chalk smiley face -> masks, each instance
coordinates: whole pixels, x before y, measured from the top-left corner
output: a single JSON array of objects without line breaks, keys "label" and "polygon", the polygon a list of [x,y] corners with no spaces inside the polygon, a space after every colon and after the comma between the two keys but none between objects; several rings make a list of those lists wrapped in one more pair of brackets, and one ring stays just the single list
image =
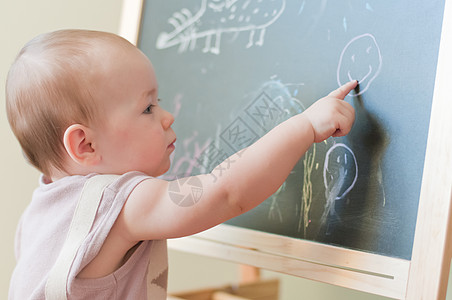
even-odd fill
[{"label": "chalk smiley face", "polygon": [[377,77],[380,72],[382,64],[382,59],[379,47],[374,36],[368,33],[354,37],[351,41],[349,41],[341,53],[337,70],[337,81],[340,87],[347,82],[355,79],[359,81],[359,92],[351,95],[354,96],[358,96],[368,90],[373,80]]},{"label": "chalk smiley face", "polygon": [[330,194],[330,192],[334,193],[334,200],[339,200],[349,193],[353,189],[358,177],[358,166],[355,155],[351,149],[346,144],[338,143],[331,147],[327,152],[324,165],[323,175],[325,188]]}]

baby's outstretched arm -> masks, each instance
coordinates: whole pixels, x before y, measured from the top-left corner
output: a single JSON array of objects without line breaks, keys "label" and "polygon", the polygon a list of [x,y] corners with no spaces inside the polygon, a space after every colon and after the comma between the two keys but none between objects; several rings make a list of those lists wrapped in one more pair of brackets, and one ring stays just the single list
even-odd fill
[{"label": "baby's outstretched arm", "polygon": [[[331,136],[343,136],[349,132],[354,122],[354,108],[342,99],[357,85],[356,80],[348,83],[316,102],[303,113],[292,117],[277,126],[249,147],[233,155],[218,166],[209,174],[195,176],[201,181],[202,195],[196,204],[186,207],[177,205],[170,197],[168,189],[170,182],[158,179],[147,180],[138,185],[131,194],[117,220],[115,232],[120,233],[124,239],[130,241],[131,245],[141,240],[164,239],[190,235],[205,230],[252,209],[273,194],[286,179],[295,165],[314,142],[320,142]],[[191,186],[184,184],[181,193],[192,193]]]}]

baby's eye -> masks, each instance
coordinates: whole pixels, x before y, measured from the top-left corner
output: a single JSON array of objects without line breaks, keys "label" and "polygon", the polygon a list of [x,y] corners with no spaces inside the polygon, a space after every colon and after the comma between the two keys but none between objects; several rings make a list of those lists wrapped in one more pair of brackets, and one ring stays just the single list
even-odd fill
[{"label": "baby's eye", "polygon": [[148,106],[143,112],[145,114],[150,114],[152,113],[152,109],[155,105],[152,104]]},{"label": "baby's eye", "polygon": [[[144,111],[143,113],[146,114],[152,114],[153,107],[157,106],[154,104],[150,104]],[[159,102],[162,100],[159,98],[156,100]]]}]

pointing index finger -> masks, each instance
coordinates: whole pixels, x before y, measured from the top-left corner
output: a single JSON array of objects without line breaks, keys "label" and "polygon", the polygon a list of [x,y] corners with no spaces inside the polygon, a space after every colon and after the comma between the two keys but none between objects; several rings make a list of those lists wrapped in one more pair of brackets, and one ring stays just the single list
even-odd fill
[{"label": "pointing index finger", "polygon": [[330,96],[341,99],[343,100],[350,92],[351,90],[355,89],[358,84],[358,82],[357,80],[353,80],[343,85],[337,89],[331,92],[329,95]]}]

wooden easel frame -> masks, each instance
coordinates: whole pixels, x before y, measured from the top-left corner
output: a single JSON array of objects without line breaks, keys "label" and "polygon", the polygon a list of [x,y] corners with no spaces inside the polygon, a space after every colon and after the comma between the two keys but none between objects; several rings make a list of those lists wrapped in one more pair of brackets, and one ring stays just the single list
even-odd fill
[{"label": "wooden easel frame", "polygon": [[[452,0],[446,0],[431,115],[418,213],[412,256],[410,261],[336,247],[225,225],[221,225],[194,236],[168,241],[171,248],[246,264],[362,291],[399,299],[445,299],[452,251],[451,244],[452,148],[451,136],[452,132]],[[124,0],[119,34],[133,43],[137,43],[140,30],[143,0]]]}]

